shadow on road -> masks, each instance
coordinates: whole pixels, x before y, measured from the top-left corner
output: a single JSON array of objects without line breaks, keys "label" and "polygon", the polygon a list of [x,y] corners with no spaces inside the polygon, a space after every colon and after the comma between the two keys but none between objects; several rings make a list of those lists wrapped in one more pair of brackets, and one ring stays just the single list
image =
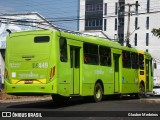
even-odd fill
[{"label": "shadow on road", "polygon": [[[56,109],[72,106],[79,106],[83,104],[97,104],[92,101],[84,100],[81,98],[79,99],[72,99],[65,103],[60,104],[56,104],[51,100],[36,101],[30,102],[24,102],[14,103],[14,106],[13,103],[6,108],[17,108],[15,109],[20,108],[36,108],[41,109],[39,108],[44,109]],[[105,96],[102,102],[109,101],[107,102],[112,101],[123,101],[128,100],[132,100],[135,98],[128,96],[122,96],[124,97],[118,96]]]}]

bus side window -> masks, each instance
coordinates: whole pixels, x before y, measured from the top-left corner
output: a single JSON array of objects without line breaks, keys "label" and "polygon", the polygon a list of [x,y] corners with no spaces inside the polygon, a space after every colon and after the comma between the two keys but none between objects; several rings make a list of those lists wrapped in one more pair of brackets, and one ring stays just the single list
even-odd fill
[{"label": "bus side window", "polygon": [[142,69],[143,71],[144,67],[144,58],[143,54],[139,54],[139,65],[140,69]]},{"label": "bus side window", "polygon": [[105,46],[101,46],[99,47],[100,59],[100,65],[105,66],[111,66],[111,52],[110,48],[104,47]]},{"label": "bus side window", "polygon": [[136,53],[131,53],[131,60],[132,68],[134,69],[138,69],[138,54]]},{"label": "bus side window", "polygon": [[88,64],[87,63],[87,56],[84,56],[84,63]]},{"label": "bus side window", "polygon": [[122,59],[123,67],[126,68],[131,68],[131,57],[130,52],[124,51],[122,53]]},{"label": "bus side window", "polygon": [[67,62],[68,58],[67,57],[67,43],[66,39],[61,37],[59,42],[61,43],[59,43],[60,47],[60,58],[61,62]]},{"label": "bus side window", "polygon": [[86,43],[83,44],[84,58],[84,63],[86,64],[90,64],[95,65],[99,64],[98,55],[98,45],[94,44]]}]

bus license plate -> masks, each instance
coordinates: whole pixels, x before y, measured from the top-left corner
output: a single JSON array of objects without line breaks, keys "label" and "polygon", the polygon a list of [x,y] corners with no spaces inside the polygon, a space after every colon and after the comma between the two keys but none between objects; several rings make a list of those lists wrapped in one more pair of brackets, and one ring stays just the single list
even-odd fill
[{"label": "bus license plate", "polygon": [[28,84],[32,84],[34,82],[31,80],[27,80],[23,83]]}]

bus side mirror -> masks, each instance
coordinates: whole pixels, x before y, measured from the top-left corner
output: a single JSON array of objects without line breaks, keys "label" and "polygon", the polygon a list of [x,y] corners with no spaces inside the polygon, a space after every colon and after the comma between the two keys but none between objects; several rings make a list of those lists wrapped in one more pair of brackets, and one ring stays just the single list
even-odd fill
[{"label": "bus side mirror", "polygon": [[154,69],[157,69],[157,65],[158,64],[154,63]]}]

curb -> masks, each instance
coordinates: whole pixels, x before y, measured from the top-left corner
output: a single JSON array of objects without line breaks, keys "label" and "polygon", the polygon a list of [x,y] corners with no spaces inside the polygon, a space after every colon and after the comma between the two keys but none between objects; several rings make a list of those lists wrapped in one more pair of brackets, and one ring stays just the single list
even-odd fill
[{"label": "curb", "polygon": [[140,102],[151,103],[160,103],[160,99],[140,99]]}]

